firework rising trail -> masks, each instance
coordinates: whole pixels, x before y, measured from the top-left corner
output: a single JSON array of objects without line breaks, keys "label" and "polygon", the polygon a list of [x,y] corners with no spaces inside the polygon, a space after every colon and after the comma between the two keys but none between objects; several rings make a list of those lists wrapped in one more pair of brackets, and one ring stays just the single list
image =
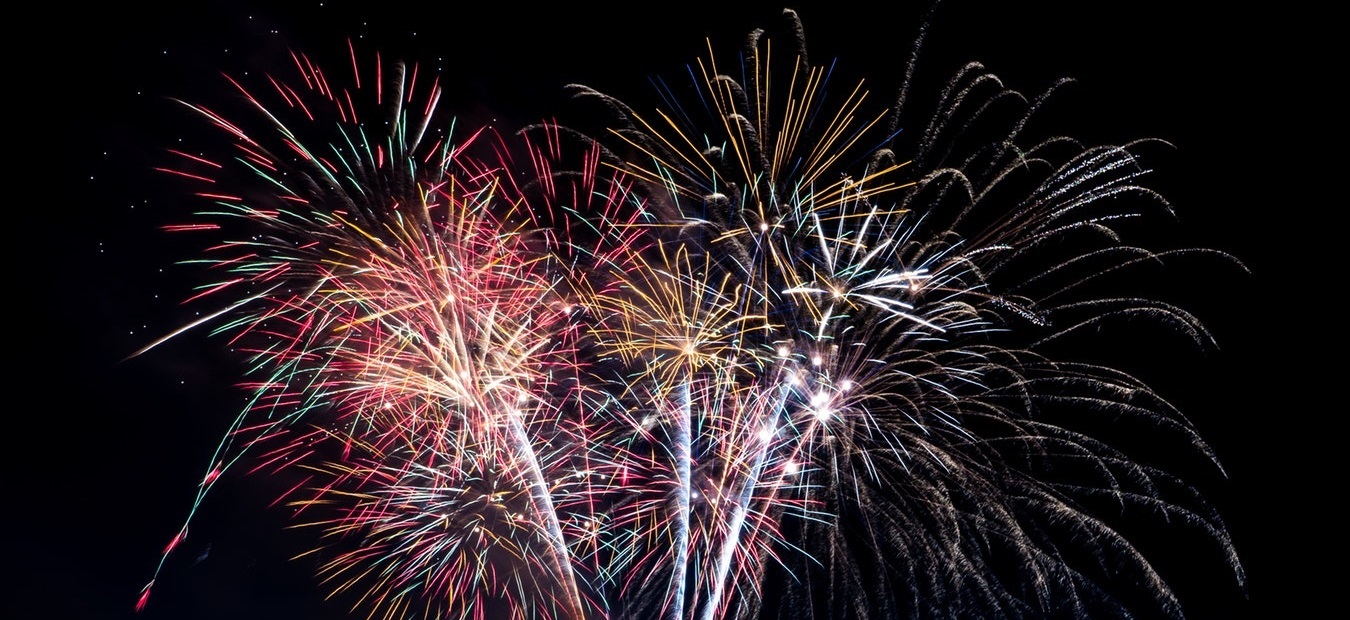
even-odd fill
[{"label": "firework rising trail", "polygon": [[260,88],[232,80],[252,121],[187,102],[231,141],[227,159],[177,153],[166,171],[195,183],[212,207],[171,230],[221,236],[198,261],[211,278],[190,301],[220,308],[184,330],[210,324],[248,357],[250,399],[219,445],[183,526],[162,554],[159,576],[214,483],[234,469],[300,479],[279,497],[321,541],[307,553],[325,584],[373,618],[794,618],[1183,616],[1171,587],[1119,525],[1123,512],[1140,509],[1202,532],[1239,584],[1244,578],[1223,522],[1190,484],[1113,442],[1110,424],[1127,423],[1218,464],[1189,421],[1144,383],[1111,367],[1057,358],[1055,346],[1129,316],[1150,318],[1207,346],[1210,334],[1185,310],[1129,291],[1134,275],[1164,261],[1216,252],[1148,249],[1126,243],[1117,223],[1169,212],[1167,202],[1143,184],[1142,144],[1085,146],[1063,135],[1030,142],[1024,137],[1045,97],[1027,98],[978,64],[965,65],[936,95],[930,111],[915,115],[908,70],[895,101],[877,104],[861,83],[836,91],[830,68],[809,62],[801,21],[786,10],[783,38],[756,29],[730,65],[713,48],[689,70],[692,98],[662,82],[663,107],[645,113],[592,87],[571,86],[580,107],[603,113],[597,124],[547,122],[504,137],[491,127],[460,131],[437,105],[443,85],[411,65],[352,54],[339,79],[299,53],[292,58],[297,79],[267,78]]}]

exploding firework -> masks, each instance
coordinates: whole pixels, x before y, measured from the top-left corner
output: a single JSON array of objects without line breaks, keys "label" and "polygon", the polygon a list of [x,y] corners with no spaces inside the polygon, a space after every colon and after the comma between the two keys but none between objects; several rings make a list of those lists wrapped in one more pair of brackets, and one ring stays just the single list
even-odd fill
[{"label": "exploding firework", "polygon": [[1046,96],[1026,98],[977,63],[961,68],[916,119],[908,75],[895,101],[873,108],[861,83],[836,92],[827,67],[809,62],[802,23],[787,10],[782,38],[756,30],[730,66],[710,43],[687,88],[662,87],[665,106],[646,112],[586,85],[570,87],[587,119],[536,125],[504,137],[491,127],[460,129],[437,106],[442,86],[406,64],[351,55],[350,77],[339,81],[303,54],[292,57],[298,80],[271,78],[259,90],[232,80],[260,128],[197,104],[185,104],[230,136],[234,156],[222,161],[184,154],[167,171],[201,184],[213,207],[179,230],[223,235],[201,260],[215,277],[198,295],[224,307],[205,319],[249,357],[251,400],[226,433],[186,522],[163,554],[161,571],[214,482],[234,468],[301,479],[280,498],[321,541],[311,552],[323,582],[378,618],[610,618],[1123,617],[1184,614],[1170,587],[1120,524],[1133,508],[1197,529],[1215,544],[1217,562],[1244,578],[1223,522],[1189,483],[1134,453],[1112,434],[1120,425],[1218,462],[1187,420],[1143,382],[1116,368],[1057,356],[1057,344],[1084,337],[1118,317],[1147,317],[1208,345],[1211,337],[1193,315],[1128,289],[1151,266],[1211,251],[1147,249],[1126,243],[1120,224],[1170,210],[1142,181],[1147,143],[1093,146],[1066,137],[1024,138]]}]

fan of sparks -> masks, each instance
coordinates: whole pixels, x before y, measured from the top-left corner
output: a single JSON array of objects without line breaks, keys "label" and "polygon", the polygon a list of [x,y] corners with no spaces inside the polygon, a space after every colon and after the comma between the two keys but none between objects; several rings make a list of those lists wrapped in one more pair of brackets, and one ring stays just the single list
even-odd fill
[{"label": "fan of sparks", "polygon": [[1084,147],[1064,137],[1022,146],[1019,134],[1038,106],[974,63],[954,75],[925,122],[907,127],[904,97],[872,114],[863,85],[835,92],[827,68],[809,63],[797,16],[788,11],[787,46],[753,32],[733,72],[720,69],[714,50],[692,67],[688,96],[666,86],[670,107],[643,114],[592,88],[573,87],[597,128],[544,123],[505,135],[490,127],[461,130],[437,105],[443,84],[413,66],[352,53],[338,80],[304,55],[292,56],[297,79],[270,78],[258,87],[230,81],[249,109],[244,123],[202,104],[184,103],[225,133],[233,151],[216,158],[179,152],[165,171],[194,183],[210,207],[176,230],[215,237],[199,260],[210,278],[192,300],[221,308],[202,321],[247,355],[249,403],[225,434],[184,525],[162,557],[157,578],[218,477],[234,469],[301,480],[282,497],[319,543],[302,555],[330,590],[374,618],[656,618],[1075,617],[1182,612],[1167,583],[1111,518],[1139,506],[1213,540],[1217,564],[1243,577],[1223,523],[1189,484],[1113,445],[1102,419],[1124,420],[1213,461],[1188,421],[1139,380],[1108,367],[1053,358],[1046,348],[1122,316],[1147,316],[1206,345],[1210,335],[1182,308],[1120,292],[1135,270],[1202,250],[1153,251],[1125,244],[1112,223],[1168,209],[1138,178],[1146,172],[1130,146]]}]

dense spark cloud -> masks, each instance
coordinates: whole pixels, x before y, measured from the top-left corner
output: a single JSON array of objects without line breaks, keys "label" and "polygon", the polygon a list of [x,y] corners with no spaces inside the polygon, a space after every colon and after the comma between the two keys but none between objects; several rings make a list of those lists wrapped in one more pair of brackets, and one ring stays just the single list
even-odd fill
[{"label": "dense spark cloud", "polygon": [[[1114,424],[1219,463],[1185,418],[1144,383],[1114,368],[1056,357],[1056,343],[1087,336],[1119,317],[1145,317],[1207,345],[1211,336],[1187,311],[1128,289],[1159,262],[1221,254],[1200,249],[1154,250],[1127,244],[1119,224],[1168,213],[1167,201],[1143,184],[1142,144],[1091,146],[1061,135],[1023,143],[1044,97],[1027,98],[973,62],[950,79],[925,114],[916,115],[908,80],[893,102],[874,108],[862,83],[835,91],[830,68],[809,62],[802,23],[788,10],[782,40],[756,30],[729,67],[713,47],[691,68],[689,88],[661,84],[666,107],[644,112],[591,87],[571,87],[585,120],[534,125],[505,137],[491,127],[463,129],[437,105],[443,85],[407,65],[350,51],[350,65],[333,74],[299,53],[291,58],[298,78],[230,83],[248,107],[248,122],[194,102],[184,104],[224,132],[234,149],[222,159],[179,153],[165,171],[194,183],[211,208],[172,230],[219,236],[198,261],[212,278],[192,300],[221,307],[203,321],[248,355],[250,400],[222,441],[187,519],[162,556],[157,578],[215,482],[237,469],[301,479],[280,498],[321,543],[309,553],[324,584],[375,618],[597,618],[1122,617],[1184,614],[1165,579],[1119,525],[1128,509],[1142,509],[1213,540],[1215,562],[1241,584],[1242,570],[1222,520],[1189,483],[1112,441]],[[137,605],[149,605],[153,578]]]}]

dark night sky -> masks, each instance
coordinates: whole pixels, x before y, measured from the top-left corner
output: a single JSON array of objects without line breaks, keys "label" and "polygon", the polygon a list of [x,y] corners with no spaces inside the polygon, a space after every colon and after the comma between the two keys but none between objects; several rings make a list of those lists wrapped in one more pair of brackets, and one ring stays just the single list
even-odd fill
[{"label": "dark night sky", "polygon": [[[153,574],[160,550],[181,524],[215,443],[244,400],[228,386],[238,368],[214,339],[193,334],[131,362],[120,359],[181,322],[176,262],[193,251],[156,230],[186,215],[180,199],[152,168],[164,149],[200,127],[165,98],[210,102],[225,93],[221,75],[284,65],[288,48],[341,56],[348,36],[373,49],[443,67],[451,106],[472,117],[530,121],[546,116],[565,82],[583,82],[615,93],[648,96],[646,77],[674,74],[703,53],[705,35],[728,51],[752,28],[772,20],[779,4],[756,2],[734,10],[675,3],[607,10],[478,3],[468,13],[392,0],[343,9],[315,1],[263,9],[267,2],[108,3],[53,17],[53,57],[40,50],[16,59],[22,72],[9,88],[20,101],[10,119],[37,148],[36,173],[56,175],[55,182],[33,184],[28,166],[13,168],[11,207],[26,219],[16,266],[26,287],[11,303],[22,350],[9,408],[15,414],[7,505],[10,569],[21,577],[0,607],[8,618],[341,618],[345,610],[326,604],[308,572],[287,562],[286,519],[267,507],[256,478],[227,482],[207,502],[187,544],[171,561],[145,614],[131,613],[140,588]],[[1063,95],[1065,132],[1108,142],[1160,136],[1178,148],[1158,166],[1157,185],[1178,209],[1181,232],[1197,245],[1229,251],[1247,263],[1253,275],[1189,273],[1186,307],[1207,322],[1220,350],[1196,353],[1179,340],[1160,339],[1157,352],[1126,352],[1138,371],[1194,421],[1228,470],[1228,479],[1200,471],[1196,481],[1226,517],[1250,578],[1250,601],[1242,601],[1217,561],[1185,563],[1177,586],[1197,619],[1299,617],[1320,604],[1326,571],[1340,569],[1338,520],[1327,515],[1331,492],[1327,421],[1343,409],[1328,405],[1328,366],[1338,360],[1337,306],[1329,303],[1319,236],[1336,204],[1313,196],[1322,182],[1309,145],[1330,132],[1312,70],[1321,40],[1308,34],[1289,47],[1272,40],[1312,17],[1259,14],[1181,14],[1164,1],[1081,5],[1058,0],[991,9],[978,2],[952,1],[942,8],[921,69],[945,78],[960,60],[982,60],[1016,88],[1032,92],[1063,76],[1081,80]],[[815,60],[833,56],[881,93],[897,82],[922,12],[915,2],[882,13],[845,1],[798,5]],[[1309,562],[1314,555],[1328,555],[1329,569]]]}]

